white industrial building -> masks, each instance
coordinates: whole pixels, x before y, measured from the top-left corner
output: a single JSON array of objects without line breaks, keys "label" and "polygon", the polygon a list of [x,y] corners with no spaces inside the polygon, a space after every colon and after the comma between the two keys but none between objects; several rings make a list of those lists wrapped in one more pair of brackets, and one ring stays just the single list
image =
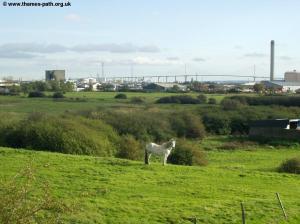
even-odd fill
[{"label": "white industrial building", "polygon": [[263,81],[262,83],[268,88],[274,88],[283,92],[298,92],[300,89],[300,72],[298,72],[295,70],[293,71],[284,73],[284,80],[283,80]]}]

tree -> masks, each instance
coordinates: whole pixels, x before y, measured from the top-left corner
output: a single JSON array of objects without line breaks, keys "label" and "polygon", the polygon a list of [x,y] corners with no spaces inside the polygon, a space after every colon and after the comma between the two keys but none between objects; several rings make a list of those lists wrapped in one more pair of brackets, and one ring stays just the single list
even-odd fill
[{"label": "tree", "polygon": [[256,83],[253,87],[254,91],[257,93],[261,93],[264,89],[264,85],[260,83]]},{"label": "tree", "polygon": [[199,102],[204,104],[207,103],[207,96],[203,94],[201,94],[197,96],[197,98],[199,101]]}]

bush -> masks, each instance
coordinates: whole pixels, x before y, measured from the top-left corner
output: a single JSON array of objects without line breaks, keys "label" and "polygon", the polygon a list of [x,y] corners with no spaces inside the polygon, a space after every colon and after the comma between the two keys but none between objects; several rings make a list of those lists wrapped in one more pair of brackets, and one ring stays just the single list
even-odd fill
[{"label": "bush", "polygon": [[221,104],[223,109],[226,110],[235,110],[239,109],[242,105],[240,102],[240,101],[232,99],[228,99],[226,98],[222,100]]},{"label": "bush", "polygon": [[64,96],[63,92],[55,92],[52,97],[55,98],[64,98]]},{"label": "bush", "polygon": [[296,174],[300,174],[300,157],[295,157],[297,158],[293,158],[285,161],[281,164],[279,168],[279,172],[283,172]]},{"label": "bush", "polygon": [[134,97],[132,98],[131,99],[131,103],[138,104],[144,103],[145,101],[143,97]]},{"label": "bush", "polygon": [[143,148],[141,145],[133,136],[129,135],[126,135],[122,137],[120,144],[120,149],[117,154],[117,157],[120,158],[134,160],[140,160],[144,157],[143,156],[144,151],[142,150]]},{"label": "bush", "polygon": [[42,183],[36,179],[33,171],[31,167],[29,167],[15,175],[10,181],[0,181],[0,223],[10,224],[25,223],[23,224],[36,223],[42,223],[49,224],[62,223],[61,215],[71,213],[71,209],[53,197],[48,184],[46,183]]},{"label": "bush", "polygon": [[214,98],[209,98],[208,100],[208,104],[217,104],[217,100]]},{"label": "bush", "polygon": [[36,113],[30,115],[30,116],[14,125],[7,128],[3,137],[3,141],[6,147],[22,148],[38,150],[42,150],[72,154],[82,154],[86,155],[109,156],[114,155],[116,151],[118,142],[119,141],[118,136],[111,127],[98,120],[91,120],[77,116],[77,117],[70,116],[68,117],[44,115],[45,114]]},{"label": "bush", "polygon": [[201,100],[193,98],[192,96],[186,95],[176,95],[178,96],[163,97],[157,100],[156,103],[163,104],[167,104],[171,103],[178,104],[199,104]]},{"label": "bush", "polygon": [[249,125],[250,121],[247,118],[247,117],[235,114],[234,114],[232,118],[229,120],[231,120],[230,123],[231,134],[235,134],[234,135],[238,134],[242,135],[244,134],[248,134],[249,132]]},{"label": "bush", "polygon": [[177,137],[194,138],[202,139],[205,137],[206,131],[205,133],[205,128],[200,118],[199,117],[187,112],[183,112],[181,113],[175,113],[170,116],[170,120],[172,128],[175,132],[177,136]]},{"label": "bush", "polygon": [[5,137],[7,133],[7,130],[12,127],[16,126],[23,118],[23,116],[18,113],[2,113],[4,112],[0,113],[0,118],[1,116],[0,123],[0,146],[4,146],[5,144]]},{"label": "bush", "polygon": [[271,105],[290,106],[300,106],[300,97],[298,96],[262,96],[258,97],[240,96],[233,96],[229,99],[232,99],[240,101],[241,103],[245,103],[245,102],[250,105]]},{"label": "bush", "polygon": [[118,99],[127,99],[127,95],[122,93],[118,94],[113,98]]},{"label": "bush", "polygon": [[33,91],[35,92],[30,92],[28,96],[28,97],[32,98],[37,97],[38,98],[45,97],[45,94],[43,92],[37,91]]},{"label": "bush", "polygon": [[197,98],[199,101],[199,103],[203,104],[207,103],[207,96],[203,94],[201,94],[197,96]]},{"label": "bush", "polygon": [[223,150],[231,150],[242,149],[244,150],[253,148],[257,148],[257,143],[252,141],[240,141],[234,140],[232,141],[226,142],[222,144],[222,145],[218,147],[218,149]]},{"label": "bush", "polygon": [[204,166],[208,164],[205,153],[204,152],[199,150],[198,148],[191,144],[184,143],[183,141],[179,141],[176,146],[173,150],[171,154],[168,158],[168,162],[173,164],[184,165],[192,166],[193,165],[197,165]]},{"label": "bush", "polygon": [[153,111],[149,111],[138,109],[133,110],[113,111],[109,110],[101,113],[100,117],[97,115],[100,113],[94,113],[92,112],[87,116],[92,117],[98,116],[101,120],[101,118],[116,129],[120,135],[131,135],[135,137],[135,139],[143,141],[148,141],[150,140],[159,142],[168,140],[175,136],[179,137],[192,138],[203,139],[205,136],[205,129],[199,116],[189,113],[185,111],[181,112],[172,113]]},{"label": "bush", "polygon": [[230,120],[226,115],[222,114],[213,113],[211,114],[207,114],[203,116],[203,123],[207,131],[213,134],[226,135],[231,133]]},{"label": "bush", "polygon": [[241,144],[238,142],[227,142],[218,147],[218,149],[223,150],[235,150],[241,148]]},{"label": "bush", "polygon": [[158,141],[163,141],[171,138],[173,135],[169,122],[165,115],[157,112],[155,113],[140,110],[128,111],[112,111],[110,110],[103,113],[102,117],[106,123],[110,124],[120,135],[130,135],[134,136],[136,140],[147,141],[151,140]]}]

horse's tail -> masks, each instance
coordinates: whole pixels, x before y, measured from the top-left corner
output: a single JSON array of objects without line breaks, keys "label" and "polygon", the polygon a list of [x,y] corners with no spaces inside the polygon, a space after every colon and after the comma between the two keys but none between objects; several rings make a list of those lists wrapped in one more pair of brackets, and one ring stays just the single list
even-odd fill
[{"label": "horse's tail", "polygon": [[148,153],[147,149],[145,149],[145,159],[144,160],[146,165],[150,164],[149,163],[149,160]]}]

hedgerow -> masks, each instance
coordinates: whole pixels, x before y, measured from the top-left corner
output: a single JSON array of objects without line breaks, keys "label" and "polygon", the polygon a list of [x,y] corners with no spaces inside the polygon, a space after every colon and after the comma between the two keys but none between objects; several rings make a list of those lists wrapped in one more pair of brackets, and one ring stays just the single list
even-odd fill
[{"label": "hedgerow", "polygon": [[[51,151],[72,154],[78,154],[104,156],[114,155],[116,153],[119,139],[118,135],[114,131],[110,126],[99,120],[91,120],[78,116],[74,117],[68,116],[52,116],[39,113],[35,113],[30,115],[26,118],[12,125],[6,127],[2,126],[0,128],[0,132],[3,133],[2,144],[9,147]],[[5,133],[3,130],[5,127]]]}]

